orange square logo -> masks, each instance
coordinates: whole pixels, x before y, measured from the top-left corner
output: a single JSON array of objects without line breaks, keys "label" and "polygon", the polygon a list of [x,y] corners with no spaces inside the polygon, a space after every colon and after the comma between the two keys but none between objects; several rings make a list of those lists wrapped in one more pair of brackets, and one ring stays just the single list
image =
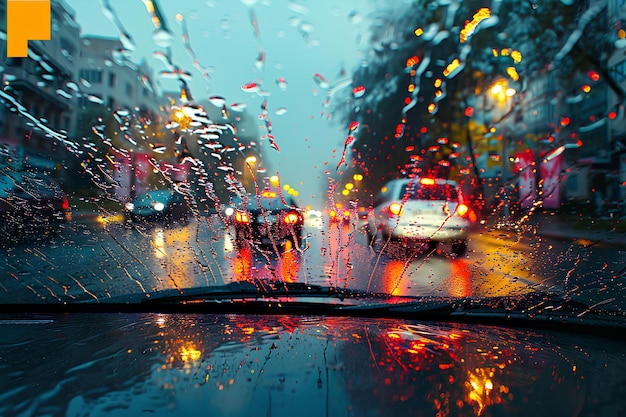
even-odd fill
[{"label": "orange square logo", "polygon": [[7,0],[7,57],[28,57],[28,40],[50,40],[50,23],[51,17],[50,0]]}]

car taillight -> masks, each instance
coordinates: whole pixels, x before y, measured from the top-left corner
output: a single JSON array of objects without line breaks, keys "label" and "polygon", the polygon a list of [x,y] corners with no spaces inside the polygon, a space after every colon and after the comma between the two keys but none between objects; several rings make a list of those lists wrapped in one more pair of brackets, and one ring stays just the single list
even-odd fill
[{"label": "car taillight", "polygon": [[345,210],[343,213],[344,218],[349,218],[351,214],[349,210]]},{"label": "car taillight", "polygon": [[242,211],[237,211],[235,214],[235,221],[240,224],[247,224],[251,222],[247,213]]},{"label": "car taillight", "polygon": [[67,211],[68,209],[69,211],[69,202],[67,198],[63,198],[62,203],[62,209]]},{"label": "car taillight", "polygon": [[286,224],[297,224],[300,220],[300,218],[298,214],[293,212],[288,212],[283,219],[283,222]]},{"label": "car taillight", "polygon": [[391,203],[388,209],[391,215],[402,215],[403,211],[403,207],[401,204],[397,203]]},{"label": "car taillight", "polygon": [[469,210],[469,207],[465,204],[462,203],[457,205],[456,212],[459,216],[464,217],[468,214]]},{"label": "car taillight", "polygon": [[332,210],[329,213],[330,218],[333,219],[336,217],[336,211]]}]

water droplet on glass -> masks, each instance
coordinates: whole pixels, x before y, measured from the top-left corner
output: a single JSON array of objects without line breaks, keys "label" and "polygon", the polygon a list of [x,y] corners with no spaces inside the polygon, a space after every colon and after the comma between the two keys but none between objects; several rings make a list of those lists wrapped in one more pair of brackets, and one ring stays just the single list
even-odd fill
[{"label": "water droplet on glass", "polygon": [[348,22],[349,22],[353,24],[357,24],[361,22],[363,18],[361,14],[357,11],[353,11],[348,14]]},{"label": "water droplet on glass", "polygon": [[288,6],[288,9],[293,12],[303,15],[305,15],[309,13],[309,8],[306,6],[302,4],[295,2],[290,2]]},{"label": "water droplet on glass", "polygon": [[276,110],[275,114],[280,116],[286,114],[288,111],[289,110],[285,107],[281,107]]},{"label": "water droplet on glass", "polygon": [[276,79],[276,82],[277,86],[283,91],[285,91],[286,90],[288,85],[286,80],[284,78],[280,77]]},{"label": "water droplet on glass", "polygon": [[71,99],[72,97],[73,96],[69,93],[61,89],[57,89],[56,92],[58,95],[62,97],[67,99]]},{"label": "water droplet on glass", "polygon": [[224,97],[218,96],[212,96],[209,98],[209,102],[215,106],[218,107],[222,107],[225,105],[226,101]]},{"label": "water droplet on glass", "polygon": [[161,47],[166,48],[171,46],[173,42],[173,36],[171,32],[161,29],[156,29],[153,33],[152,37],[153,41],[157,46]]},{"label": "water droplet on glass", "polygon": [[364,86],[357,86],[352,89],[352,93],[354,98],[358,98],[362,97],[365,93],[366,90]]},{"label": "water droplet on glass", "polygon": [[328,89],[330,85],[329,84],[329,83],[325,77],[319,73],[314,73],[313,78],[314,82],[321,88]]},{"label": "water droplet on glass", "polygon": [[242,91],[250,93],[258,92],[260,89],[260,87],[258,83],[254,82],[250,82],[241,86]]},{"label": "water droplet on glass", "polygon": [[104,105],[104,100],[96,96],[92,95],[88,95],[87,98],[90,102],[97,104]]},{"label": "water droplet on glass", "polygon": [[247,103],[234,103],[230,106],[233,111],[241,112],[244,111],[247,107]]}]

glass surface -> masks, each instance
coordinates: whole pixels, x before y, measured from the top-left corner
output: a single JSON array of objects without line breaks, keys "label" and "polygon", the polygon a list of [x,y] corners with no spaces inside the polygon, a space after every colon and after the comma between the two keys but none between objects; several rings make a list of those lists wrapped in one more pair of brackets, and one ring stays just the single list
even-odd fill
[{"label": "glass surface", "polygon": [[[626,328],[626,58],[626,1],[314,0],[50,0],[50,40],[29,40],[26,57],[8,57],[7,41],[36,25],[8,26],[15,3],[41,8],[46,2],[0,2],[0,311],[9,314],[0,346],[0,381],[43,375],[15,356],[36,337],[46,338],[48,356],[69,357],[55,338],[82,334],[80,311],[132,309],[148,314],[144,328],[159,324],[158,311],[208,311],[225,317],[215,337],[226,337],[233,325],[260,331],[268,326],[248,314],[271,315],[280,309],[282,323],[303,314],[324,321],[323,326],[292,325],[312,338],[321,328],[325,344],[347,336],[375,373],[381,398],[396,400],[413,388],[396,378],[419,378],[412,359],[438,374],[426,388],[450,380],[463,413],[493,415],[521,404],[546,404],[545,394],[534,388],[514,397],[483,385],[479,397],[468,398],[471,383],[508,369],[514,375],[542,376],[552,388],[568,370],[559,392],[570,395],[590,380],[588,401],[565,416],[606,404],[604,415],[624,415],[623,377],[612,375],[613,390],[604,396],[598,386],[603,371],[624,360],[625,353],[592,338],[593,358],[577,348],[591,334],[623,340]],[[13,325],[18,313],[69,312],[75,331],[55,330],[60,316],[45,316],[55,324],[40,335]],[[85,359],[55,368],[71,375],[122,351],[95,337],[86,347]],[[139,379],[158,380],[159,365],[172,380],[189,369],[156,357],[145,365],[144,376],[123,385],[133,391]],[[78,415],[85,402],[96,415],[120,399],[117,390],[108,388],[104,403],[76,396],[60,408]],[[401,333],[408,320],[417,327],[423,319],[450,330],[441,337]],[[445,416],[458,411],[441,390],[419,398]],[[5,398],[22,407],[28,383],[12,387],[0,382],[0,415]],[[74,382],[51,376],[51,386],[30,397],[41,401]],[[359,365],[346,352],[341,378],[358,382]],[[505,345],[505,339],[532,340],[547,327],[570,335]],[[407,195],[390,181],[409,178],[420,179]],[[244,340],[227,366],[232,370],[249,349]],[[34,406],[19,415],[55,415]],[[380,404],[365,403],[354,415],[366,415]],[[488,335],[478,343],[469,321]],[[315,385],[321,372],[316,365],[306,381]],[[259,391],[264,407],[279,402]],[[381,328],[372,349],[370,326]],[[172,326],[189,334],[183,317]],[[489,352],[489,365],[480,365],[481,351]],[[313,347],[319,364],[323,342]],[[471,350],[471,368],[461,355]],[[364,388],[361,398],[378,399]],[[299,337],[291,327],[282,337]],[[544,348],[551,359],[536,358]],[[561,351],[550,343],[569,343]],[[383,350],[384,363],[372,358]]]},{"label": "glass surface", "polygon": [[[7,57],[8,28],[2,25],[0,110],[2,251],[0,302],[4,304],[107,302],[122,296],[201,287],[216,288],[234,282],[284,281],[405,296],[471,298],[489,305],[491,297],[546,294],[589,306],[589,312],[610,311],[618,325],[624,325],[626,149],[624,32],[621,28],[622,2],[423,1],[204,1],[51,1],[51,40],[30,40],[27,57]],[[242,245],[234,228],[244,199],[249,210],[266,211],[269,201],[298,210],[282,220],[268,214],[263,221],[280,221],[280,231],[289,226],[289,243],[266,227],[267,239]],[[420,209],[393,205],[374,211],[395,198],[385,184],[399,178],[420,178],[419,193],[428,190],[425,200],[442,197],[460,205],[445,205],[435,213],[442,225],[420,226]],[[156,201],[157,190],[170,190],[177,198]],[[442,180],[454,181],[459,189],[438,191]],[[380,218],[398,217],[397,226]]]}]

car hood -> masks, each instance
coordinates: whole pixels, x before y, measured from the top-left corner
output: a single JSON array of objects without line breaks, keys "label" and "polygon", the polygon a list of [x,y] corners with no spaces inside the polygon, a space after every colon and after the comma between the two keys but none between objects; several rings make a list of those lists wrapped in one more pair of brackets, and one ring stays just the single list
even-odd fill
[{"label": "car hood", "polygon": [[253,413],[270,416],[315,415],[436,415],[548,415],[552,416],[621,415],[626,407],[626,398],[620,394],[626,384],[626,364],[622,343],[600,338],[580,338],[572,334],[458,323],[436,323],[413,320],[295,315],[258,315],[123,313],[0,315],[2,363],[0,367],[1,415],[130,415],[245,416]]}]

